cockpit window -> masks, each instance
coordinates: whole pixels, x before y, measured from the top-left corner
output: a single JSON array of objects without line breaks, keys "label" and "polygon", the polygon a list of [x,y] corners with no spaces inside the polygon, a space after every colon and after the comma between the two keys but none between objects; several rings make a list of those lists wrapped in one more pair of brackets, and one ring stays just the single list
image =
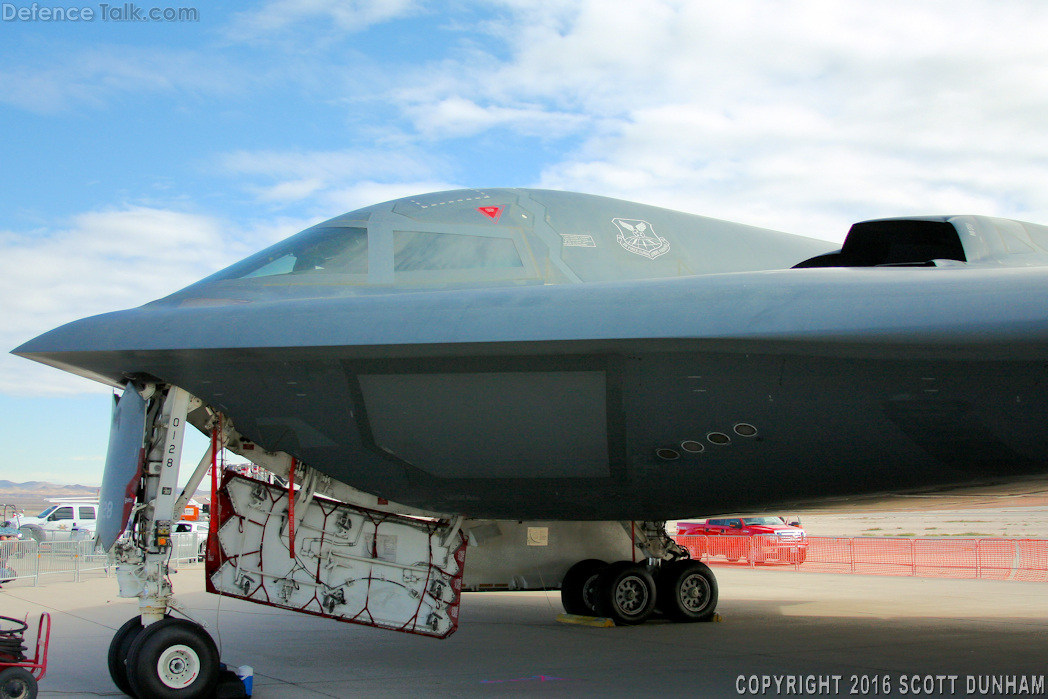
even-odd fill
[{"label": "cockpit window", "polygon": [[297,260],[296,256],[292,254],[286,254],[278,258],[249,273],[243,275],[239,278],[253,278],[288,274],[294,271],[295,264]]},{"label": "cockpit window", "polygon": [[294,274],[368,274],[368,238],[366,228],[346,227],[321,227],[308,231],[247,260],[243,264],[234,266],[223,279],[242,279]]},{"label": "cockpit window", "polygon": [[394,231],[394,272],[410,272],[430,270],[498,269],[523,268],[523,263],[512,240],[507,238],[501,238],[421,232]]}]

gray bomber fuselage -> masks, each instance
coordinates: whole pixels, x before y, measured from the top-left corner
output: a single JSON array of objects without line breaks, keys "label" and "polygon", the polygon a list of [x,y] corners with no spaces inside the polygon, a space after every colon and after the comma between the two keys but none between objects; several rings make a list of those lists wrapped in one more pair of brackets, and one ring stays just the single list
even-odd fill
[{"label": "gray bomber fuselage", "polygon": [[[914,243],[907,227],[855,229],[839,254],[828,243],[601,197],[532,190],[471,190],[404,199],[337,217],[156,303],[71,323],[21,346],[15,353],[116,385],[134,376],[179,385],[232,418],[241,433],[268,450],[281,450],[359,489],[413,506],[486,518],[663,520],[708,513],[790,507],[838,498],[1040,477],[1048,473],[1048,275],[1044,227],[981,217],[927,217],[912,225],[930,233]],[[799,263],[836,264],[883,254],[886,264],[917,263],[933,248],[941,266],[787,269]],[[861,242],[862,231],[896,241],[891,248]]]}]

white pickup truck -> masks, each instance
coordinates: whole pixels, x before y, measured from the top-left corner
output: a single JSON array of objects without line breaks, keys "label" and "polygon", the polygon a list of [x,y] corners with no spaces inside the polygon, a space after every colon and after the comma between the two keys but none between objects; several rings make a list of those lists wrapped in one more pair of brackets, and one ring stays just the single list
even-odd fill
[{"label": "white pickup truck", "polygon": [[35,516],[16,515],[11,523],[25,533],[27,529],[36,538],[41,538],[34,532],[41,532],[45,538],[50,540],[61,539],[90,538],[94,536],[99,502],[97,499],[55,499],[49,500],[52,504]]}]

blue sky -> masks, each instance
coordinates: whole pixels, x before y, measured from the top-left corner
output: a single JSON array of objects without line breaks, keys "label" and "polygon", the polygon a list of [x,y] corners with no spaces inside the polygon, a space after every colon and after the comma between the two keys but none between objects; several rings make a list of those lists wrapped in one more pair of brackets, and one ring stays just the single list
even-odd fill
[{"label": "blue sky", "polygon": [[[873,217],[938,213],[977,213],[1048,223],[1048,6],[1037,0],[832,1],[504,0],[433,2],[422,0],[282,1],[199,5],[197,22],[0,21],[0,346],[7,350],[61,323],[159,298],[319,220],[394,197],[462,186],[535,186],[603,194],[838,241],[852,222]],[[6,354],[0,357],[0,479],[98,483],[106,446],[110,390]],[[203,441],[188,445],[195,462]]]}]

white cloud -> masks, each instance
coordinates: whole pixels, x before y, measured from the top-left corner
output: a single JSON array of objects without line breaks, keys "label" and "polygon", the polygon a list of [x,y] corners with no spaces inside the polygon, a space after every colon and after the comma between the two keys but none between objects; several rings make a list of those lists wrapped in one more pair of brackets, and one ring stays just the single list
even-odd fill
[{"label": "white cloud", "polygon": [[358,178],[381,176],[413,176],[430,169],[418,156],[411,155],[410,148],[385,150],[291,151],[240,151],[227,154],[221,158],[222,165],[229,171],[236,174],[261,175],[279,179],[290,178],[328,182],[335,179]]},{"label": "white cloud", "polygon": [[389,92],[423,138],[461,137],[500,127],[542,136],[583,135],[582,145],[547,165],[537,185],[600,193],[839,240],[851,222],[860,218],[924,213],[971,212],[1048,221],[1048,137],[1042,118],[1048,107],[1048,44],[1041,39],[1048,24],[1048,6],[1033,1],[938,0],[915,4],[900,0],[840,2],[829,0],[711,2],[663,0],[502,0],[503,19],[482,26],[508,50],[505,58],[474,48],[454,60],[435,61],[400,81]]},{"label": "white cloud", "polygon": [[238,14],[229,33],[236,38],[243,39],[284,34],[290,29],[302,23],[322,21],[326,28],[346,32],[360,32],[370,26],[415,13],[420,10],[420,3],[413,0],[275,0],[264,5],[261,9]]},{"label": "white cloud", "polygon": [[[102,47],[0,69],[0,99],[40,112],[77,104],[101,104],[123,92],[228,94],[250,89],[296,86],[330,104],[346,104],[358,140],[371,133],[375,146],[356,150],[302,151],[274,149],[231,153],[221,158],[224,169],[273,211],[298,205],[322,215],[374,187],[389,191],[459,180],[486,186],[505,182],[470,182],[470,163],[454,163],[456,139],[480,138],[496,128],[541,141],[543,170],[533,184],[642,200],[710,215],[838,239],[856,218],[948,211],[968,211],[1048,221],[1048,134],[1041,125],[1048,106],[1048,44],[1041,39],[1048,22],[1048,5],[1030,0],[931,0],[921,3],[863,0],[741,0],[729,3],[694,0],[462,0],[446,8],[413,0],[277,0],[236,16],[231,31],[240,35],[317,44],[302,52],[238,53],[236,61],[223,59],[225,46],[177,53],[154,48]],[[395,48],[370,55],[345,35],[421,14],[427,12],[448,42],[413,68],[399,60],[395,46],[411,45],[416,26],[375,36]],[[557,154],[550,142],[567,137],[575,144]],[[493,172],[518,182],[511,164]],[[407,119],[409,133],[395,131]]]},{"label": "white cloud", "polygon": [[325,187],[324,179],[314,177],[310,178],[285,181],[269,187],[263,187],[256,190],[260,199],[264,201],[281,202],[279,203],[300,201],[308,198],[321,189]]},{"label": "white cloud", "polygon": [[[282,219],[249,229],[235,228],[213,217],[153,208],[127,207],[119,210],[87,213],[76,216],[65,229],[0,234],[0,315],[5,321],[0,327],[0,346],[9,350],[44,332],[74,320],[101,313],[135,307],[170,294],[251,253],[308,226],[312,221]],[[0,356],[0,392],[12,394],[46,394],[109,391],[99,385],[5,353]]]},{"label": "white cloud", "polygon": [[54,44],[42,50],[21,57],[19,62],[9,62],[0,72],[0,101],[32,112],[51,113],[82,105],[99,109],[115,96],[131,93],[237,94],[260,77],[257,70],[249,71],[227,61],[220,55],[129,46],[100,46],[71,51],[64,46]]},{"label": "white cloud", "polygon": [[464,188],[462,185],[435,180],[426,180],[422,181],[387,183],[365,181],[329,191],[325,198],[333,210],[349,212],[375,204],[423,193]]},{"label": "white cloud", "polygon": [[589,120],[586,116],[547,110],[536,106],[481,106],[471,100],[453,96],[431,104],[414,105],[408,109],[417,129],[427,138],[440,138],[469,136],[497,127],[509,128],[519,135],[557,138],[575,132],[586,126]]},{"label": "white cloud", "polygon": [[[421,154],[411,145],[400,145],[381,149],[325,151],[243,151],[226,154],[220,158],[221,166],[228,172],[264,180],[266,184],[248,184],[247,188],[262,201],[276,206],[302,203],[311,204],[326,217],[401,196],[454,187],[430,175],[440,162],[434,157]],[[379,198],[368,200],[360,197],[371,195]]]}]

